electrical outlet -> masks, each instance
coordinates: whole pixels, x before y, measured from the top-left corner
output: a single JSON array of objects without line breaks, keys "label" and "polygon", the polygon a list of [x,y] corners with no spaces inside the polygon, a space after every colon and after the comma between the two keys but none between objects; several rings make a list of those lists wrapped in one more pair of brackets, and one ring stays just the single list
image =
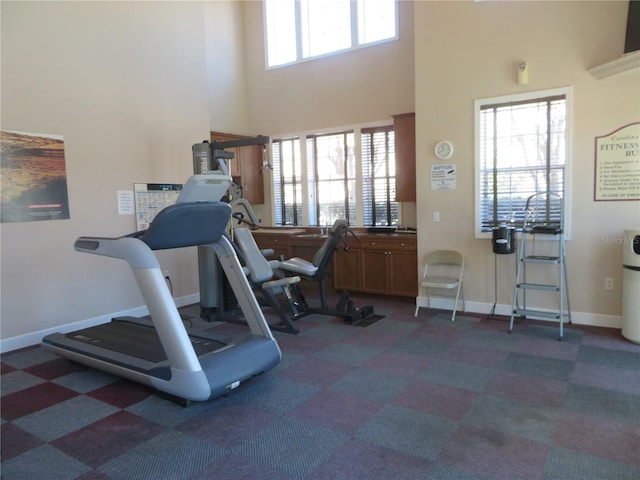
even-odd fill
[{"label": "electrical outlet", "polygon": [[614,279],[611,277],[605,277],[604,284],[605,291],[606,290],[613,290],[614,288]]},{"label": "electrical outlet", "polygon": [[436,223],[440,222],[440,212],[436,211],[434,211],[433,214],[433,222]]}]

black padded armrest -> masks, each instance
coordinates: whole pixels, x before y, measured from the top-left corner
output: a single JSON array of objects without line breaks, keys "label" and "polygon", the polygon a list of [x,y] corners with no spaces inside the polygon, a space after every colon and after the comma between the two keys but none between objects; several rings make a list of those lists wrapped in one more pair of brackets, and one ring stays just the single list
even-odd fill
[{"label": "black padded armrest", "polygon": [[224,232],[226,228],[231,215],[231,208],[229,204],[220,202],[198,202],[196,203],[179,203],[165,208],[156,215],[146,231],[139,238],[143,241],[153,250],[168,249],[208,244],[216,242]]}]

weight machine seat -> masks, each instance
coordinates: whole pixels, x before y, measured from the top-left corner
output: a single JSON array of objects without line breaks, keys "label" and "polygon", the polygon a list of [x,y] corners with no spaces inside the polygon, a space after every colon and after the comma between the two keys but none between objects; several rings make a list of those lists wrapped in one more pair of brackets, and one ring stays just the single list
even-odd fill
[{"label": "weight machine seat", "polygon": [[329,230],[327,238],[315,254],[311,262],[297,257],[292,258],[281,262],[281,269],[314,278],[320,269],[323,274],[331,259],[335,249],[340,241],[346,233],[348,228],[348,223],[346,219],[337,219]]},{"label": "weight machine seat", "polygon": [[274,270],[278,268],[281,262],[277,261],[268,261],[257,245],[249,228],[236,228],[234,231],[234,239],[243,255],[249,278],[254,284],[264,288],[272,288],[279,287],[300,282],[300,277],[288,277],[272,280],[274,277]]},{"label": "weight machine seat", "polygon": [[[275,271],[280,266],[280,261],[268,261],[257,245],[250,230],[246,228],[235,228],[234,233],[234,240],[243,258],[249,279],[254,286],[261,292],[263,297],[280,319],[280,324],[272,326],[275,330],[296,334],[300,332],[292,322],[299,316],[296,304],[290,289],[294,285],[300,282],[300,276],[287,276],[280,278],[275,278]],[[281,302],[278,297],[283,297],[287,300],[286,304]]]}]

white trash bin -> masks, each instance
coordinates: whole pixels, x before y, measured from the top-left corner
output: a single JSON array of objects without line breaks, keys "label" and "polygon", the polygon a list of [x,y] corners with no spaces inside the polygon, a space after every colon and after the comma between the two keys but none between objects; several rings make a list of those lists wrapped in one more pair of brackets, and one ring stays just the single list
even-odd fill
[{"label": "white trash bin", "polygon": [[640,230],[625,230],[624,234],[623,249],[623,306],[622,335],[629,341],[640,344]]}]

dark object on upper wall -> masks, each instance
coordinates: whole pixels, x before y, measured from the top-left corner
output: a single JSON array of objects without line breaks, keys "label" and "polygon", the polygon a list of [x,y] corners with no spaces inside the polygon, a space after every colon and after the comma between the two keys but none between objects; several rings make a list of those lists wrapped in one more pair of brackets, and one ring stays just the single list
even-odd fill
[{"label": "dark object on upper wall", "polygon": [[624,54],[629,53],[640,49],[640,0],[630,0],[628,12]]}]

